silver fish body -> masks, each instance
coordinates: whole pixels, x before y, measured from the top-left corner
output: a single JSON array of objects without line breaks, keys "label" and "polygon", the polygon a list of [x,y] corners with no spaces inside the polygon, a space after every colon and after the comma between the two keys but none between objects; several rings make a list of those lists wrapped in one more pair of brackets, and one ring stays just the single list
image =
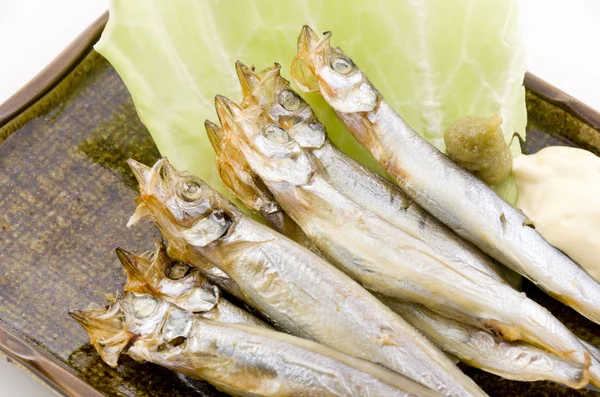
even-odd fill
[{"label": "silver fish body", "polygon": [[585,362],[585,350],[571,333],[545,309],[507,285],[459,261],[451,262],[443,259],[425,242],[354,204],[318,175],[313,175],[309,183],[290,189],[291,183],[267,183],[283,207],[327,256],[366,288],[382,296],[426,305],[436,311],[454,316],[464,322],[491,330],[509,340],[523,340],[548,349],[562,356]]},{"label": "silver fish body", "polygon": [[170,245],[170,252],[183,262],[194,264],[198,259],[207,260],[220,268],[236,283],[243,294],[244,300],[262,312],[276,324],[298,336],[313,340],[348,354],[381,364],[446,395],[486,395],[440,351],[417,331],[347,276],[312,252],[243,214],[200,180],[188,174],[176,172],[163,158],[152,169],[130,161],[140,181],[141,200],[137,210],[156,221],[163,235]]},{"label": "silver fish body", "polygon": [[[194,378],[205,380],[221,390],[236,396],[420,396],[435,396],[439,395],[421,385],[378,365],[352,357],[313,342],[261,327],[243,324],[227,324],[207,319],[147,295],[129,293],[114,306],[104,310],[73,312],[72,316],[88,330],[91,340],[97,340],[94,335],[102,329],[113,329],[114,336],[94,345],[100,350],[113,348],[113,353],[126,354],[138,361],[154,363]],[[128,344],[111,345],[111,339],[122,340],[121,334],[129,338]]]},{"label": "silver fish body", "polygon": [[351,132],[393,178],[409,197],[460,235],[506,266],[528,278],[557,299],[570,306],[591,320],[600,323],[600,284],[567,256],[544,240],[539,233],[527,225],[526,218],[476,177],[457,165],[412,130],[388,104],[366,77],[342,51],[329,45],[329,35],[320,40],[309,27],[304,27],[299,40],[294,72],[297,81],[308,89],[319,90]]},{"label": "silver fish body", "polygon": [[[302,125],[294,125],[285,136],[287,130],[277,131],[271,121],[252,114],[254,109],[238,110],[230,103],[230,109],[220,113],[237,113],[238,129],[225,127],[236,122],[222,117],[225,130],[241,136],[235,143],[237,149],[244,153],[251,168],[259,175],[285,211],[328,258],[367,289],[386,298],[422,304],[435,311],[492,331],[508,340],[522,340],[583,364],[589,361],[589,355],[576,337],[544,308],[516,291],[507,284],[484,256],[456,236],[396,190],[375,178],[370,178],[365,170],[357,171],[350,161],[339,162],[340,153],[330,149],[313,148],[305,147],[294,139]],[[327,173],[333,168],[336,179]]]},{"label": "silver fish body", "polygon": [[584,366],[524,343],[506,341],[478,328],[441,316],[423,307],[397,302],[384,301],[386,304],[427,336],[446,352],[454,355],[467,364],[509,379],[523,381],[531,381],[548,380],[567,385],[574,388],[581,388],[587,384],[588,378]]},{"label": "silver fish body", "polygon": [[208,380],[219,389],[232,395],[251,396],[378,396],[438,396],[438,394],[389,370],[366,361],[357,359],[321,345],[289,335],[242,325],[228,325],[197,318],[193,323],[185,343],[166,351],[160,351],[143,339],[136,341],[127,353],[135,359],[150,362],[176,370],[186,375]]},{"label": "silver fish body", "polygon": [[[297,93],[292,90],[289,82],[280,75],[280,66],[276,65],[258,73],[238,61],[235,66],[245,98],[242,102],[246,107],[256,103],[265,107],[265,112],[274,123],[287,130],[290,135],[298,144],[312,153],[329,177],[329,181],[336,190],[350,198],[357,204],[381,217],[396,226],[423,240],[428,240],[432,250],[436,250],[450,261],[460,261],[502,282],[506,271],[495,264],[478,249],[460,238],[452,231],[417,205],[396,186],[384,178],[368,169],[346,155],[327,139],[324,125],[319,122],[311,108]],[[218,152],[222,154],[235,151],[238,163],[243,163],[246,159],[239,159],[239,148],[222,141],[222,147],[227,147],[226,151],[219,147]],[[259,179],[262,187],[265,183],[257,175],[253,179]],[[274,197],[272,206],[277,206]],[[230,175],[224,179],[232,179]]]},{"label": "silver fish body", "polygon": [[[423,333],[446,352],[452,354],[468,364],[510,379],[531,381],[540,380],[551,380],[574,387],[580,387],[586,383],[585,372],[582,366],[524,344],[503,341],[480,329],[457,322],[415,305],[384,300],[383,302]],[[126,292],[146,293],[171,303],[184,310],[198,313],[201,317],[228,324],[246,324],[269,327],[265,323],[217,295],[212,287],[202,275],[198,275],[199,270],[171,259],[166,253],[166,247],[161,243],[157,243],[155,250],[138,257],[121,249],[117,249],[118,256],[128,273],[128,279],[124,288]],[[151,349],[147,349],[142,352],[147,355],[156,353]],[[206,303],[199,304],[197,297],[205,297]],[[194,355],[190,351],[181,354]],[[153,356],[154,360],[165,360]],[[585,345],[590,350],[594,347]]]}]

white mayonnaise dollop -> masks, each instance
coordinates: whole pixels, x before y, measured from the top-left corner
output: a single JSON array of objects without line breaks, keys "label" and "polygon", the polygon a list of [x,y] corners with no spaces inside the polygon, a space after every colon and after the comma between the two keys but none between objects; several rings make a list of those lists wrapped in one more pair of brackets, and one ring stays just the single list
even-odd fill
[{"label": "white mayonnaise dollop", "polygon": [[567,147],[548,147],[533,155],[521,155],[514,160],[513,171],[519,191],[518,206],[530,219],[539,233],[550,243],[564,252],[583,267],[594,277],[600,281],[600,158],[585,150]]}]

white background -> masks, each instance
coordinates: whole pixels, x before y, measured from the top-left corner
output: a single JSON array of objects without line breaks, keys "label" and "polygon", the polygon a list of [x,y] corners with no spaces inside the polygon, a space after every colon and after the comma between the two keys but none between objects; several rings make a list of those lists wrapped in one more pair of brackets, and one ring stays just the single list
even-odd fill
[{"label": "white background", "polygon": [[[600,0],[521,0],[521,5],[528,70],[600,111],[600,21]],[[36,74],[107,8],[108,0],[0,0],[0,103],[9,97]],[[53,394],[24,373],[7,363],[5,359],[0,356],[0,397],[45,397]]]}]

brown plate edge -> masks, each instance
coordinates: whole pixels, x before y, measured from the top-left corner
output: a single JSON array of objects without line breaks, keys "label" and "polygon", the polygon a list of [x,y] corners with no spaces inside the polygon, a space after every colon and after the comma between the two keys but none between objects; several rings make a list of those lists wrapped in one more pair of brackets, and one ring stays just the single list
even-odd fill
[{"label": "brown plate edge", "polygon": [[593,128],[600,131],[600,112],[571,96],[540,78],[529,72],[525,72],[524,85],[526,89],[545,101],[554,105],[562,109],[576,118]]},{"label": "brown plate edge", "polygon": [[8,358],[9,362],[13,362],[19,367],[36,378],[48,387],[60,395],[71,396],[81,396],[100,397],[103,395],[77,376],[64,364],[39,348],[32,342],[12,331],[5,325],[0,323],[0,356],[4,355]]},{"label": "brown plate edge", "polygon": [[[27,339],[10,329],[8,325],[0,322],[0,355],[5,355],[12,361],[36,377],[53,390],[64,395],[103,396],[97,390],[79,378],[60,360],[52,356],[36,343]],[[100,37],[108,19],[107,11],[84,31],[44,69],[16,93],[0,105],[0,128],[15,118],[58,84],[89,52]],[[600,130],[600,113],[531,73],[527,72],[524,81],[526,89],[548,102],[564,110],[576,118],[595,129]]]},{"label": "brown plate edge", "polygon": [[40,72],[29,82],[13,95],[4,102],[0,104],[0,128],[14,118],[58,84],[79,62],[90,50],[93,45],[97,42],[108,20],[108,10],[87,28],[47,66]]}]

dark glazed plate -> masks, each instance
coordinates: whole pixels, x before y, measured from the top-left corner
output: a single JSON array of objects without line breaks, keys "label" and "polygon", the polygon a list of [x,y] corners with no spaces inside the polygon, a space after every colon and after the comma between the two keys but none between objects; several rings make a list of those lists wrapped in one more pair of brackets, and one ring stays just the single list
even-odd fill
[{"label": "dark glazed plate", "polygon": [[[64,395],[153,396],[215,396],[221,394],[201,382],[191,382],[159,367],[139,364],[125,358],[117,370],[106,367],[88,343],[87,334],[66,315],[69,308],[83,308],[90,302],[104,303],[106,293],[116,293],[123,287],[124,275],[114,253],[117,244],[133,251],[144,251],[152,247],[152,239],[158,235],[148,222],[130,230],[124,226],[133,212],[137,186],[124,161],[130,156],[149,165],[160,156],[147,131],[138,118],[129,94],[117,74],[105,60],[91,49],[106,21],[106,15],[92,26],[42,74],[0,108],[0,351]],[[579,146],[600,155],[600,114],[531,75],[527,75],[528,139],[523,149],[529,154],[549,145]],[[547,382],[526,383],[509,381],[463,366],[464,370],[492,396],[589,396],[597,394],[589,390],[575,391]],[[528,295],[548,308],[579,336],[600,347],[600,328],[544,294],[527,281],[523,287]]]}]

